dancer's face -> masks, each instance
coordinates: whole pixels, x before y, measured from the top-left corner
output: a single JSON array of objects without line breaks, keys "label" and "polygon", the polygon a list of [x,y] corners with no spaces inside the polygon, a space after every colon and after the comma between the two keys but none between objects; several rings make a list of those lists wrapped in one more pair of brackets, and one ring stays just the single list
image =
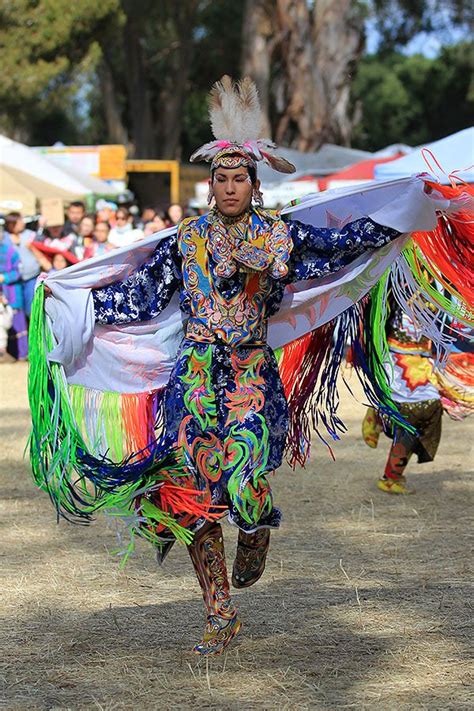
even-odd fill
[{"label": "dancer's face", "polygon": [[[244,166],[236,169],[218,168],[215,170],[212,182],[212,186],[217,207],[222,214],[229,217],[235,217],[246,211],[250,207],[252,196],[253,187],[248,171]],[[259,181],[256,181],[256,187],[259,188]]]}]

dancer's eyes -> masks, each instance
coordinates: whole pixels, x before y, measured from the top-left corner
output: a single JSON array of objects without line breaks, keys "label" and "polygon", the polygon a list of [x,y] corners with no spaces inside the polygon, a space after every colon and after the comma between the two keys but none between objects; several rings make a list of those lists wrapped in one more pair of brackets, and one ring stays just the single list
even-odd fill
[{"label": "dancer's eyes", "polygon": [[[245,182],[248,180],[247,176],[243,175],[239,175],[230,180],[233,180],[240,183]],[[217,175],[216,177],[215,175],[215,181],[220,183],[224,183],[227,182],[227,178],[224,176]]]}]

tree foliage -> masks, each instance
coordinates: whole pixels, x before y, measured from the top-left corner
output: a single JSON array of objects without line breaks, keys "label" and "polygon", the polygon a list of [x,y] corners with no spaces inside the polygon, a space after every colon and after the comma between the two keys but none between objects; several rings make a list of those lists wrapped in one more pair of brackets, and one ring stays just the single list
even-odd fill
[{"label": "tree foliage", "polygon": [[436,59],[429,59],[420,55],[406,56],[396,52],[386,56],[370,56],[362,60],[353,87],[353,100],[361,109],[362,117],[353,134],[353,145],[367,150],[375,150],[387,144],[400,142],[415,145],[435,140],[470,125],[474,108],[474,85],[472,72],[473,54],[473,44],[462,43],[451,47],[444,47]]},{"label": "tree foliage", "polygon": [[376,28],[380,34],[380,40],[379,53],[388,54],[404,46],[419,33],[438,33],[446,36],[452,27],[472,27],[474,20],[474,6],[471,0],[372,0],[367,3],[371,9]]},{"label": "tree foliage", "polygon": [[[3,71],[0,86],[0,131],[34,144],[116,142],[127,143],[130,153],[140,157],[187,157],[197,145],[210,139],[206,107],[207,90],[224,72],[236,76],[248,70],[258,82],[267,116],[267,130],[281,141],[307,150],[326,140],[352,141],[362,148],[377,148],[391,141],[417,143],[446,134],[469,123],[472,106],[472,47],[465,43],[455,47],[446,47],[435,60],[404,56],[396,49],[422,29],[429,29],[440,22],[434,9],[442,9],[443,22],[468,23],[471,5],[463,0],[357,0],[246,0],[99,0],[4,0],[0,5],[0,60]],[[364,12],[373,12],[382,40],[378,56],[362,58]],[[354,129],[353,115],[362,115],[361,123]]]},{"label": "tree foliage", "polygon": [[77,93],[78,87],[74,85],[74,78],[80,74],[92,46],[118,8],[118,0],[82,0],[78,3],[71,3],[64,0],[14,0],[0,4],[0,63],[2,67],[2,80],[0,84],[0,128],[19,137],[29,135],[42,125],[46,128],[56,118],[66,133],[73,131],[73,118],[63,106],[73,102],[72,97]]}]

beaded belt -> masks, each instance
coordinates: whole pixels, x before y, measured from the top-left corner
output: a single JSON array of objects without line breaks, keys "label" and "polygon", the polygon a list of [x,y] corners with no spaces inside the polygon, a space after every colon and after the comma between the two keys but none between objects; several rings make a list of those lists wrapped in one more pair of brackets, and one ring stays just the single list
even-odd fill
[{"label": "beaded belt", "polygon": [[199,320],[191,317],[187,322],[185,338],[202,343],[221,344],[229,347],[246,346],[266,346],[267,322],[262,321],[253,340],[249,342],[240,342],[229,343],[226,339],[226,333],[221,329],[212,330]]}]

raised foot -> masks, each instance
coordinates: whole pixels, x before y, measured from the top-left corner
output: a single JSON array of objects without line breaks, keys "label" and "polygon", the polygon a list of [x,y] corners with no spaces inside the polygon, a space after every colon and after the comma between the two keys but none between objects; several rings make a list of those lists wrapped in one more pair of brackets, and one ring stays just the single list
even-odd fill
[{"label": "raised foot", "polygon": [[246,534],[241,531],[239,533],[238,545],[232,573],[232,584],[234,588],[245,588],[249,587],[258,581],[264,572],[270,537],[270,529],[260,529],[251,534]]},{"label": "raised foot", "polygon": [[241,623],[236,614],[231,619],[214,615],[209,615],[202,642],[198,643],[193,647],[193,651],[197,654],[203,656],[218,656],[223,652],[232,640],[238,633],[241,627]]}]

